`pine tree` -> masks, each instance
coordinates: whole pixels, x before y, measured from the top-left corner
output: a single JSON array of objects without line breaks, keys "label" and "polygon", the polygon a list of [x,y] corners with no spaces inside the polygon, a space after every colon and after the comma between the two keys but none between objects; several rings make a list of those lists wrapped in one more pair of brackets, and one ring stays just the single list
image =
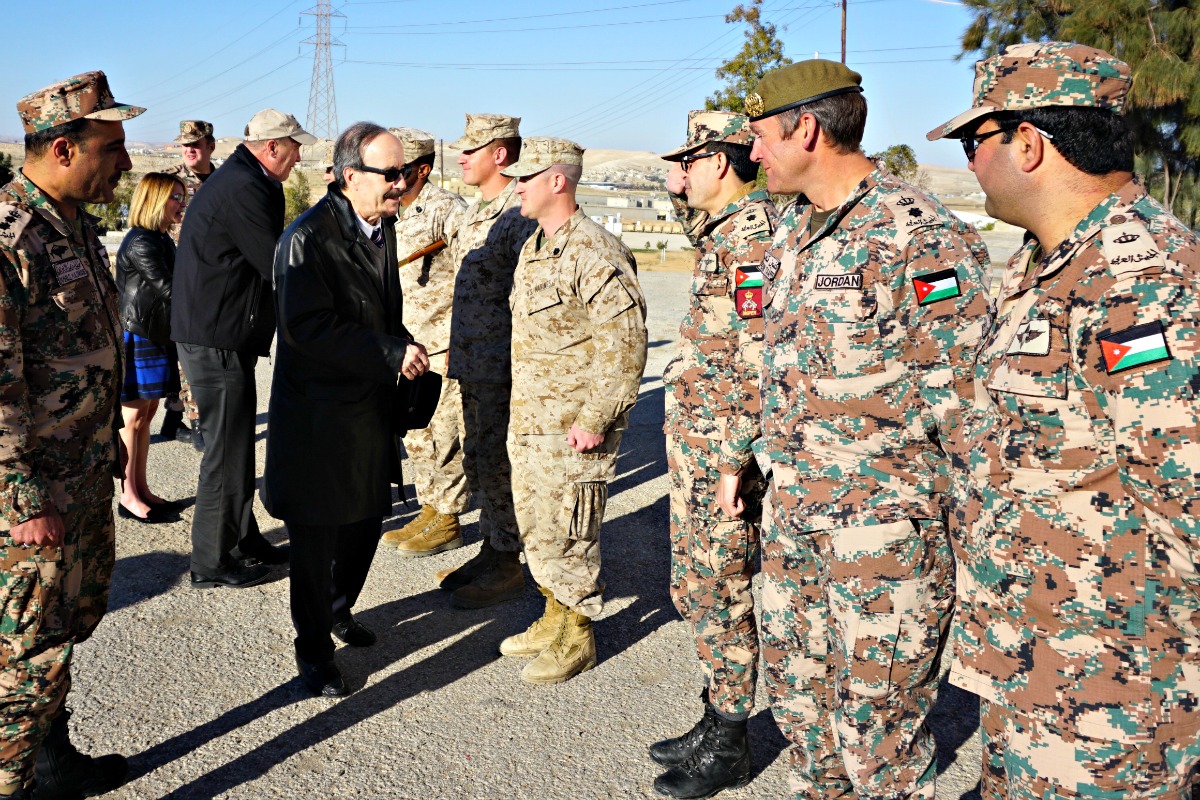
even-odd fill
[{"label": "pine tree", "polygon": [[724,86],[706,100],[706,109],[743,113],[745,96],[754,91],[760,79],[770,70],[793,63],[783,55],[783,46],[774,24],[763,22],[761,18],[762,0],[750,0],[749,4],[738,4],[725,18],[726,24],[744,22],[747,26],[744,43],[740,51],[716,70],[716,77],[725,82]]}]

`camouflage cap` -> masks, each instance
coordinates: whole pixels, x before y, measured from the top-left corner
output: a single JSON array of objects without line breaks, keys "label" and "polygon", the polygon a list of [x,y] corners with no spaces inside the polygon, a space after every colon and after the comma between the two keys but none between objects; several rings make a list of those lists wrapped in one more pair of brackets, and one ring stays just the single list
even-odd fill
[{"label": "camouflage cap", "polygon": [[745,115],[718,111],[692,110],[688,116],[688,135],[684,144],[672,151],[661,156],[664,160],[675,161],[709,143],[718,141],[748,146],[752,144],[753,138],[748,126],[749,121]]},{"label": "camouflage cap", "polygon": [[929,140],[952,137],[972,122],[995,112],[1057,106],[1096,107],[1122,112],[1133,79],[1128,65],[1100,49],[1067,42],[1038,42],[1008,46],[998,55],[976,62],[973,107],[926,134]]},{"label": "camouflage cap", "polygon": [[316,143],[319,139],[303,129],[294,116],[275,109],[268,108],[256,113],[245,127],[244,138],[246,142],[263,141],[273,139],[291,138],[301,145],[311,145]]},{"label": "camouflage cap", "polygon": [[521,118],[497,114],[466,114],[466,123],[464,135],[451,144],[452,148],[462,151],[471,151],[482,147],[497,139],[520,137],[519,126]]},{"label": "camouflage cap", "polygon": [[17,102],[17,108],[25,133],[34,133],[74,120],[83,118],[105,121],[118,121],[133,118],[145,112],[145,108],[118,103],[113,97],[105,74],[100,70],[80,74],[27,95]]},{"label": "camouflage cap", "polygon": [[507,177],[516,178],[535,175],[553,166],[582,166],[584,149],[576,143],[566,139],[551,137],[529,137],[523,141],[519,161],[501,169],[501,174]]},{"label": "camouflage cap", "polygon": [[211,123],[200,120],[184,120],[180,122],[180,134],[176,137],[174,141],[179,144],[184,145],[192,144],[213,135],[213,127]]},{"label": "camouflage cap", "polygon": [[422,130],[413,128],[392,128],[388,130],[399,139],[404,149],[404,156],[406,164],[433,153],[435,140],[432,134]]},{"label": "camouflage cap", "polygon": [[756,90],[745,98],[745,110],[751,123],[797,107],[833,96],[854,92],[862,92],[861,75],[840,63],[821,59],[811,59],[776,69],[766,74],[760,81]]}]

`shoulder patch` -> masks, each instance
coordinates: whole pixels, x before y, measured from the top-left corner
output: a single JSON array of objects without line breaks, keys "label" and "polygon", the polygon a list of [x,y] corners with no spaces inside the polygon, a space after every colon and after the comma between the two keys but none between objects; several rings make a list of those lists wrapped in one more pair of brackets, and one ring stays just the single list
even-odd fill
[{"label": "shoulder patch", "polygon": [[771,237],[773,233],[770,219],[767,213],[760,207],[753,205],[743,211],[738,217],[736,231],[741,237],[746,239]]},{"label": "shoulder patch", "polygon": [[0,245],[14,247],[28,225],[33,215],[30,209],[13,205],[8,203],[0,203]]},{"label": "shoulder patch", "polygon": [[912,277],[912,281],[919,305],[924,306],[935,302],[961,296],[961,290],[956,269],[952,268]]},{"label": "shoulder patch", "polygon": [[1107,226],[1101,229],[1101,253],[1109,265],[1111,272],[1115,275],[1143,272],[1152,267],[1161,267],[1165,265],[1165,259],[1148,229],[1141,221],[1129,220],[1120,224]]},{"label": "shoulder patch", "polygon": [[764,257],[761,263],[761,272],[767,281],[773,281],[778,273],[781,265],[780,259],[776,256],[774,252],[768,252]]},{"label": "shoulder patch", "polygon": [[907,189],[887,194],[881,201],[888,208],[895,220],[894,238],[897,246],[901,248],[907,245],[915,232],[922,228],[941,225],[942,221],[935,208],[929,200],[915,191]]},{"label": "shoulder patch", "polygon": [[1106,370],[1110,375],[1143,365],[1173,360],[1167,345],[1163,323],[1159,320],[1153,321],[1116,332],[1107,332],[1099,334],[1098,339],[1101,344]]},{"label": "shoulder patch", "polygon": [[1006,352],[1010,355],[1030,355],[1047,356],[1050,351],[1050,319],[1038,317],[1021,322],[1014,335]]}]

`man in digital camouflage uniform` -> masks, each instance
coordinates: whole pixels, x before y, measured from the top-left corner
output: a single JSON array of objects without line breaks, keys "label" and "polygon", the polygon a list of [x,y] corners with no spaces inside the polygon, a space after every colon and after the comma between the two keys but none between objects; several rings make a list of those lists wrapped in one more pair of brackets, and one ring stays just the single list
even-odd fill
[{"label": "man in digital camouflage uniform", "polygon": [[538,222],[537,231],[525,242],[514,278],[512,309],[512,358],[513,388],[508,443],[520,536],[531,574],[546,599],[545,613],[524,632],[504,639],[499,649],[505,656],[534,656],[521,672],[522,679],[535,685],[566,681],[597,663],[592,621],[602,610],[600,531],[621,438],[637,396],[646,360],[645,306],[631,252],[617,238],[584,215],[574,200],[582,169],[582,148],[566,139],[534,137],[525,141],[519,162],[503,169],[505,175],[519,180],[522,215]]},{"label": "man in digital camouflage uniform", "polygon": [[122,331],[108,255],[81,203],[111,201],[122,173],[131,169],[122,123],[145,109],[115,102],[103,72],[88,72],[30,94],[16,104],[25,133],[26,164],[0,194],[0,461],[3,465],[3,500],[0,504],[0,662],[0,796],[51,798],[99,795],[122,785],[128,768],[119,754],[93,758],[77,752],[69,740],[67,696],[73,647],[89,638],[105,613],[115,553],[112,502],[114,473],[119,473],[117,428],[122,377]]},{"label": "man in digital camouflage uniform", "polygon": [[481,551],[459,568],[437,573],[441,588],[454,591],[453,605],[463,608],[480,608],[522,596],[525,578],[520,562],[521,546],[513,503],[511,470],[506,448],[511,384],[510,367],[511,316],[509,298],[518,255],[537,223],[521,216],[515,181],[503,175],[500,170],[516,161],[520,153],[519,118],[495,114],[467,114],[465,133],[450,146],[461,151],[458,161],[463,171],[463,183],[480,188],[482,197],[463,212],[449,244],[453,261],[457,266],[451,324],[447,376],[459,382],[464,419],[463,462],[471,492],[479,493]]},{"label": "man in digital camouflage uniform", "polygon": [[[688,734],[651,745],[650,756],[671,769],[655,781],[658,792],[675,797],[705,796],[719,788],[744,784],[750,780],[750,757],[745,724],[753,708],[759,651],[751,584],[758,553],[758,525],[764,484],[749,445],[756,434],[763,331],[760,263],[770,246],[779,217],[765,190],[756,187],[757,165],[749,159],[752,139],[745,115],[714,111],[691,111],[686,143],[662,158],[679,164],[685,175],[684,192],[689,207],[702,213],[707,224],[700,228],[689,310],[680,328],[680,352],[665,369],[665,426],[670,484],[672,561],[671,596],[682,617],[692,626],[700,662],[705,675],[704,716]],[[722,471],[743,475],[739,516],[728,518],[716,504],[716,494]]]},{"label": "man in digital camouflage uniform", "polygon": [[[400,213],[395,224],[400,281],[404,299],[404,327],[427,348],[431,370],[445,376],[457,266],[448,247],[456,222],[466,205],[460,196],[432,184],[430,177],[435,158],[433,135],[411,128],[391,129],[404,145],[406,190],[402,196]],[[463,431],[461,394],[456,380],[444,377],[436,411],[427,428],[410,431],[403,438],[417,498],[422,506],[420,513],[403,528],[385,533],[382,543],[395,547],[398,554],[410,557],[426,556],[462,546],[459,517],[467,508],[468,496],[462,449]]]},{"label": "man in digital camouflage uniform", "polygon": [[992,215],[1032,234],[1006,266],[996,322],[984,339],[975,373],[975,401],[954,444],[955,508],[952,531],[959,567],[959,608],[950,647],[952,682],[982,697],[983,798],[1187,798],[1200,760],[1200,545],[1200,241],[1134,180],[1132,136],[1121,114],[1131,85],[1130,67],[1103,51],[1071,43],[1020,44],[977,63],[973,107],[928,135],[961,138]]},{"label": "man in digital camouflage uniform", "polygon": [[[772,251],[763,262],[765,318],[761,440],[755,444],[771,469],[763,526],[763,643],[766,684],[781,731],[793,742],[791,781],[795,797],[934,798],[934,742],[924,723],[936,697],[938,655],[953,604],[953,567],[942,513],[948,466],[943,450],[950,425],[970,394],[973,356],[990,314],[986,290],[987,251],[976,233],[929,196],[877,168],[859,149],[867,115],[858,74],[838,63],[815,59],[769,72],[746,101],[754,145],[772,192],[804,194],[810,204],[787,208]],[[730,514],[736,476],[724,475],[718,498]]]}]

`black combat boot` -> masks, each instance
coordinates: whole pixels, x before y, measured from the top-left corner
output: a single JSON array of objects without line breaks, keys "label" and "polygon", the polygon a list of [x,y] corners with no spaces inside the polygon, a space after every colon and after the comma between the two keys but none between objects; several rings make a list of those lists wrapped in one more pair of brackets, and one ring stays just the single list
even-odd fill
[{"label": "black combat boot", "polygon": [[654,781],[654,788],[657,793],[668,797],[693,800],[711,797],[724,789],[743,787],[751,781],[751,760],[747,737],[747,720],[731,721],[714,713],[711,725],[690,757],[661,775]]},{"label": "black combat boot", "polygon": [[709,704],[708,690],[706,686],[700,696],[704,705],[704,713],[699,722],[690,730],[681,736],[656,742],[649,747],[649,755],[653,761],[663,766],[670,767],[677,765],[688,759],[695,751],[703,739],[706,732],[712,727],[716,712],[713,706]]},{"label": "black combat boot", "polygon": [[127,760],[119,754],[110,754],[95,758],[79,752],[70,741],[68,723],[70,712],[64,709],[53,721],[48,735],[38,755],[35,766],[36,785],[32,793],[33,800],[76,800],[81,797],[92,797],[112,791],[124,783],[128,772]]},{"label": "black combat boot", "polygon": [[175,440],[178,434],[181,429],[186,430],[187,428],[183,423],[183,411],[168,408],[164,414],[162,426],[160,430],[160,435],[167,440]]}]

